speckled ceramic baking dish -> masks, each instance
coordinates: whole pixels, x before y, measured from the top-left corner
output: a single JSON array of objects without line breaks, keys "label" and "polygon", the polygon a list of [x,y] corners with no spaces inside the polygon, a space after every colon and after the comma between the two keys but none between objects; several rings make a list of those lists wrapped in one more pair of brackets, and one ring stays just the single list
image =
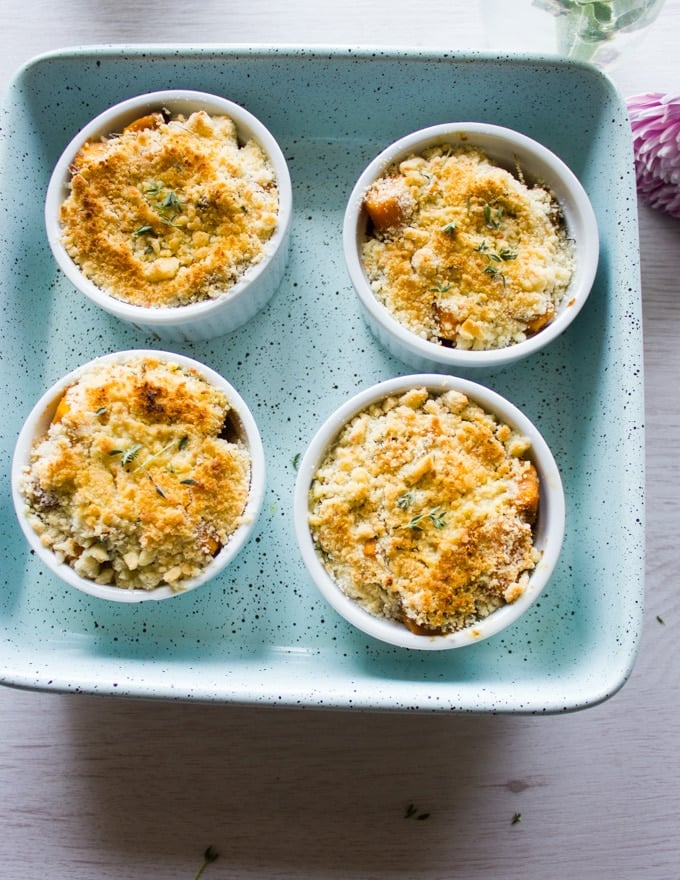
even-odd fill
[{"label": "speckled ceramic baking dish", "polygon": [[[150,698],[382,711],[558,713],[592,706],[616,694],[631,672],[641,631],[644,558],[642,345],[636,202],[630,131],[624,103],[608,79],[591,67],[552,59],[375,49],[127,46],[86,48],[41,56],[18,71],[3,99],[0,127],[2,342],[3,383],[0,440],[5,472],[0,584],[0,682],[28,689],[112,694]],[[342,260],[342,217],[351,188],[369,159],[404,131],[457,119],[510,126],[548,146],[578,175],[594,206],[601,237],[601,263],[590,298],[571,327],[547,350],[483,377],[484,383],[513,401],[536,424],[553,451],[564,482],[567,529],[560,561],[540,598],[519,623],[484,642],[452,652],[416,652],[372,640],[329,612],[305,571],[293,536],[292,501],[298,459],[319,423],[354,392],[405,371],[374,339],[363,322]],[[51,256],[42,221],[44,194],[53,164],[75,131],[102,109],[141,91],[172,87],[226,94],[256,113],[281,144],[292,175],[295,208],[290,261],[281,286],[258,320],[219,341],[177,344],[175,349],[230,377],[255,415],[267,454],[268,488],[257,532],[235,562],[210,587],[152,607],[111,604],[57,587],[57,581],[28,550],[10,509],[9,464],[17,433],[39,391],[77,364],[110,351],[155,346],[157,342],[85,303],[64,279]]]}]

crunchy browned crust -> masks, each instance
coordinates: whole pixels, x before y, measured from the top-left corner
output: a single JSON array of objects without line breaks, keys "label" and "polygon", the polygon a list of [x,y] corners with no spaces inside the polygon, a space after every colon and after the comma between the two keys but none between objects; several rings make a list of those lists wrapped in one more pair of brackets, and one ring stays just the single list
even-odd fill
[{"label": "crunchy browned crust", "polygon": [[177,585],[201,572],[242,521],[250,484],[250,457],[243,443],[222,439],[223,427],[231,408],[226,396],[193,371],[149,357],[95,366],[65,392],[47,434],[37,441],[23,481],[30,521],[44,543],[83,576],[97,582],[127,588],[151,589],[161,584]]},{"label": "crunchy browned crust", "polygon": [[391,168],[365,192],[364,203],[370,222],[361,255],[374,293],[399,322],[415,333],[434,342],[461,349],[484,350],[508,346],[534,335],[552,320],[573,273],[573,246],[566,235],[559,207],[549,192],[540,186],[528,187],[521,178],[490,162],[481,150],[444,145],[407,158]]},{"label": "crunchy browned crust", "polygon": [[459,630],[520,596],[538,559],[531,530],[538,511],[540,488],[535,467],[526,456],[529,443],[457,391],[434,396],[421,388],[373,406],[353,419],[317,471],[310,490],[310,527],[321,558],[339,586],[373,613],[402,621],[411,631],[431,634]]},{"label": "crunchy browned crust", "polygon": [[160,112],[138,119],[117,136],[84,144],[73,162],[69,196],[61,207],[62,241],[67,252],[91,281],[115,298],[144,307],[175,307],[214,298],[231,288],[251,266],[260,261],[278,222],[278,188],[271,163],[254,141],[239,145],[233,120],[199,111],[186,118],[179,116],[167,120]]}]

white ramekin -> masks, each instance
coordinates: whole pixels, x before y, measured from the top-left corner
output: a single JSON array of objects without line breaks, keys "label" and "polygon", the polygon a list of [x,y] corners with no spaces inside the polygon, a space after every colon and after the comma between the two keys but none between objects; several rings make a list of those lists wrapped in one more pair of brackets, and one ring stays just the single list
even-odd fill
[{"label": "white ramekin", "polygon": [[[294,498],[294,522],[297,540],[305,566],[319,592],[339,614],[361,631],[383,642],[401,647],[428,651],[452,649],[475,644],[496,634],[515,623],[536,600],[551,576],[559,558],[565,529],[565,500],[559,471],[550,449],[537,428],[516,406],[493,390],[472,381],[445,375],[429,373],[397,377],[381,382],[358,393],[339,407],[321,426],[309,444],[299,465]],[[531,445],[529,456],[538,471],[541,492],[533,543],[540,553],[540,559],[523,594],[514,602],[501,607],[486,618],[462,630],[444,635],[417,635],[400,623],[373,615],[344,593],[327,571],[315,547],[309,524],[309,492],[316,471],[343,428],[355,415],[387,397],[401,394],[415,387],[425,387],[435,393],[454,390],[464,393],[474,402],[527,437]]]},{"label": "white ramekin", "polygon": [[[197,588],[215,577],[231,563],[253,533],[263,501],[266,481],[264,449],[257,425],[246,403],[228,381],[212,369],[186,356],[162,351],[140,349],[112,353],[83,364],[63,377],[41,396],[29,414],[19,434],[12,462],[11,477],[13,504],[19,524],[31,548],[50,570],[67,584],[91,596],[111,601],[132,603],[150,600],[160,600],[182,595]],[[20,481],[25,468],[29,466],[34,443],[47,432],[58,404],[67,388],[94,365],[100,363],[116,363],[147,356],[194,370],[225,394],[232,408],[234,430],[248,449],[251,460],[251,471],[249,493],[242,522],[232,534],[227,543],[198,576],[183,581],[181,590],[174,590],[169,586],[160,586],[150,590],[130,589],[98,584],[77,574],[75,570],[65,562],[59,562],[53,552],[44,546],[26,517],[26,502],[21,492]]]},{"label": "white ramekin", "polygon": [[[343,247],[347,270],[359,300],[366,323],[380,343],[392,354],[413,368],[438,372],[452,372],[478,368],[491,369],[506,366],[541,349],[566,330],[585,304],[595,278],[599,255],[598,227],[592,205],[582,185],[565,163],[552,152],[534,140],[518,132],[495,125],[471,122],[457,122],[437,125],[413,132],[391,144],[371,161],[357,180],[347,203],[343,227]],[[575,247],[575,270],[571,283],[553,320],[535,335],[517,344],[496,350],[472,351],[449,348],[423,338],[403,326],[374,295],[361,258],[361,246],[367,228],[367,217],[363,202],[366,191],[389,167],[410,155],[421,153],[428,148],[447,143],[481,148],[491,160],[513,172],[518,164],[528,182],[538,181],[552,191],[563,212],[568,235]]]},{"label": "white ramekin", "polygon": [[[68,144],[55,166],[48,187],[45,205],[45,220],[48,240],[57,264],[76,288],[102,309],[140,330],[165,340],[180,341],[198,341],[226,334],[243,325],[265,307],[281,283],[289,256],[292,213],[292,188],[287,162],[276,140],[263,123],[241,106],[223,97],[191,90],[166,90],[136,96],[109,108],[90,121]],[[277,229],[267,243],[264,257],[246,272],[240,280],[222,295],[208,301],[177,307],[148,308],[123,302],[105,292],[86,277],[64,248],[61,239],[59,208],[69,193],[70,167],[77,153],[85,142],[102,138],[121,129],[134,120],[162,108],[186,115],[201,109],[213,115],[229,115],[236,124],[239,141],[256,140],[271,161],[277,179],[279,198],[279,217]]]}]

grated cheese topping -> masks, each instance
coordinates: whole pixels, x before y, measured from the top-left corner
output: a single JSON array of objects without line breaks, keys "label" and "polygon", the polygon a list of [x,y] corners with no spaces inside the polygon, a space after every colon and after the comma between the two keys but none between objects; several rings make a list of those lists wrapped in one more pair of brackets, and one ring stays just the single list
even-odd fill
[{"label": "grated cheese topping", "polygon": [[62,241],[69,255],[94,284],[117,299],[143,307],[176,307],[212,299],[224,294],[254,265],[261,261],[278,222],[278,186],[271,163],[255,140],[239,145],[235,124],[228,116],[213,116],[201,110],[188,116],[154,113],[133,122],[118,135],[84,144],[73,162],[69,194],[61,207]]},{"label": "grated cheese topping", "polygon": [[573,246],[566,233],[560,208],[551,193],[540,185],[527,186],[520,171],[514,175],[490,161],[480,149],[442,145],[408,157],[391,168],[368,189],[363,200],[370,222],[361,250],[365,269],[374,294],[402,325],[427,340],[449,347],[467,350],[488,350],[506,347],[522,341],[538,332],[553,319],[572,277],[574,261]]},{"label": "grated cheese topping", "polygon": [[152,589],[164,583],[180,591],[185,580],[200,574],[243,520],[250,484],[250,455],[238,435],[227,396],[194,370],[148,356],[130,359],[122,363],[95,364],[65,391],[46,434],[37,440],[22,479],[28,519],[44,545],[86,579],[123,588]]},{"label": "grated cheese topping", "polygon": [[540,555],[533,544],[533,529],[539,505],[539,483],[536,469],[527,456],[530,442],[456,390],[436,395],[421,387],[373,405],[350,420],[317,470],[309,492],[309,524],[320,559],[339,587],[374,615],[400,621],[417,634],[449,633],[470,625],[521,596]]}]

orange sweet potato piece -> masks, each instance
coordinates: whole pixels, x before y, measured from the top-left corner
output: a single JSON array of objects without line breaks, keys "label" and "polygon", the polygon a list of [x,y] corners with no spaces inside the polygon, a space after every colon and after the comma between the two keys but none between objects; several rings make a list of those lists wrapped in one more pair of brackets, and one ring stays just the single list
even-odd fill
[{"label": "orange sweet potato piece", "polygon": [[52,424],[58,424],[70,410],[70,407],[66,399],[65,393],[61,398],[56,408],[53,416],[51,420]]},{"label": "orange sweet potato piece", "polygon": [[221,548],[221,544],[215,536],[203,533],[205,534],[199,535],[198,540],[199,545],[204,553],[212,557],[217,555]]},{"label": "orange sweet potato piece", "polygon": [[380,232],[395,226],[403,224],[413,209],[413,198],[407,186],[401,179],[388,177],[379,180],[369,188],[364,197],[364,205],[376,231]]},{"label": "orange sweet potato piece", "polygon": [[455,342],[457,337],[459,326],[459,322],[454,316],[450,309],[435,302],[434,307],[435,318],[437,325],[437,334],[440,339],[449,342]]},{"label": "orange sweet potato piece", "polygon": [[550,305],[544,314],[538,315],[529,320],[526,325],[527,333],[530,335],[534,335],[546,326],[552,319],[555,313],[554,307]]},{"label": "orange sweet potato piece", "polygon": [[526,470],[518,484],[518,493],[515,502],[515,506],[526,522],[533,524],[536,520],[538,512],[540,493],[540,488],[538,475],[535,468],[532,464]]},{"label": "orange sweet potato piece", "polygon": [[161,112],[155,112],[139,118],[130,123],[124,127],[123,132],[134,132],[149,129],[157,128],[164,123],[164,118]]}]

